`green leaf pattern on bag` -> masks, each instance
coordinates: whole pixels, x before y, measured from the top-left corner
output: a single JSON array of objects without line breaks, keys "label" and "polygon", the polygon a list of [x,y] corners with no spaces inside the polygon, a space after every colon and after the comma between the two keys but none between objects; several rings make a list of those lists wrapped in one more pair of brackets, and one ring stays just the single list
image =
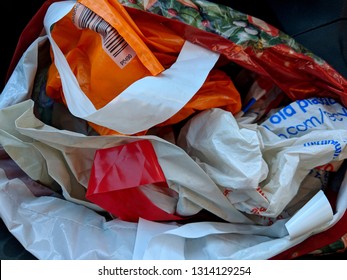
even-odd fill
[{"label": "green leaf pattern on bag", "polygon": [[255,51],[261,51],[267,48],[282,44],[288,46],[297,53],[301,53],[310,57],[320,64],[324,63],[324,61],[286,34],[269,25],[264,22],[259,26],[251,22],[257,19],[224,5],[214,3],[202,0],[118,0],[123,6],[135,8],[177,20],[206,31],[217,34],[244,48],[250,47]]}]

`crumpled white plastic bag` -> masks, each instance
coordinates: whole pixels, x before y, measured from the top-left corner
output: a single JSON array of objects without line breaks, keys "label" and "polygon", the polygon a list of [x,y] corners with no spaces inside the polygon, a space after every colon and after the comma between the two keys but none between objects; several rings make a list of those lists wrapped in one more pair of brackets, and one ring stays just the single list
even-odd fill
[{"label": "crumpled white plastic bag", "polygon": [[[36,182],[20,173],[18,177],[14,178],[8,178],[5,170],[0,167],[0,198],[1,208],[0,215],[9,230],[27,250],[39,259],[64,260],[91,259],[132,259],[135,238],[136,234],[137,224],[116,220],[106,221],[105,217],[86,207],[73,203],[52,195],[48,195],[34,196],[28,186]],[[7,171],[12,173],[17,172],[16,168],[12,168]]]},{"label": "crumpled white plastic bag", "polygon": [[242,211],[249,209],[248,213],[252,213],[253,206],[248,206],[248,201],[253,200],[258,201],[256,207],[266,207],[268,203],[267,199],[259,191],[259,183],[265,180],[269,172],[267,164],[263,158],[261,140],[258,135],[257,131],[247,128],[240,128],[233,115],[221,109],[213,109],[202,112],[192,119],[186,126],[181,129],[178,141],[178,145],[182,147],[202,168],[221,189],[221,190],[236,208]]},{"label": "crumpled white plastic bag", "polygon": [[[117,220],[109,222],[88,207],[68,201],[53,197],[34,197],[22,182],[9,180],[1,174],[3,179],[0,192],[2,201],[1,216],[10,230],[24,246],[28,250],[40,259],[129,259],[133,258],[174,259],[204,258],[209,259],[243,259],[264,259],[269,258],[301,242],[311,235],[323,231],[336,223],[346,210],[347,193],[345,181],[341,188],[336,212],[333,217],[328,202],[323,200],[323,209],[327,209],[323,215],[317,215],[312,227],[302,229],[303,223],[297,224],[290,228],[291,233],[302,232],[300,236],[291,237],[285,226],[289,218],[273,221],[274,226],[253,225],[250,221],[244,223],[196,223],[183,226],[175,226],[178,231],[168,231],[167,224],[157,223],[158,228],[164,227],[164,231],[159,229],[154,235],[145,224],[153,222],[141,220],[139,224],[124,223]],[[44,147],[48,143],[55,148],[64,144],[63,134],[72,135],[75,140],[71,143],[76,143],[89,137],[76,133],[58,130],[45,125],[33,116],[31,101],[25,101],[17,105],[21,110],[9,113],[13,108],[8,107],[3,110],[5,117],[13,119],[2,123],[3,144],[8,142],[3,139],[20,137],[17,143],[25,146],[35,144],[35,149]],[[258,150],[259,167],[264,173],[259,179],[265,176],[264,160],[269,168],[273,155],[285,155],[285,152],[302,151],[303,147],[299,145],[311,138],[305,135],[305,141],[296,139],[283,139],[264,127],[253,125],[244,125],[243,135],[253,135],[252,139],[258,143],[261,151],[268,151],[269,159],[261,157]],[[188,171],[182,163],[187,159],[187,153],[171,144],[175,153],[156,144],[155,149],[162,156],[158,159],[167,167],[167,177],[177,181],[177,174],[181,174],[182,182],[189,181],[190,175],[183,176]],[[334,157],[335,149],[333,145],[312,145],[304,147],[308,153],[302,159],[308,158],[313,166],[323,164]],[[217,187],[213,193],[224,199],[215,201],[220,209],[229,212],[224,218],[232,220],[234,213],[238,213],[222,194],[222,190]],[[199,184],[194,185],[197,191],[211,179],[191,158],[191,163],[195,170],[199,170]],[[81,181],[85,183],[88,176],[85,169],[73,164],[80,161],[70,159],[69,162]],[[193,192],[174,183],[173,186],[184,192],[182,199],[185,206]],[[292,175],[287,176],[287,187],[291,187],[290,179],[299,163],[295,160],[293,163],[284,161],[284,167],[293,168]],[[46,176],[44,170],[44,164],[38,163],[37,176]],[[345,130],[329,131],[329,135],[339,136],[334,132],[339,132],[344,138]],[[73,144],[68,151],[73,158],[76,148]],[[313,132],[312,136],[322,137],[324,131]],[[180,168],[180,172],[176,173],[176,169],[171,169],[172,163]],[[312,163],[311,157],[315,158],[317,154],[321,156]],[[308,172],[309,167],[305,167],[302,177]],[[238,233],[240,224],[245,230]],[[299,187],[302,180],[298,180],[295,186]],[[88,240],[88,247],[81,239]],[[53,157],[54,161],[59,160],[59,156]],[[45,221],[51,221],[48,228]],[[107,246],[99,240],[106,240]],[[214,230],[206,231],[206,226]],[[247,136],[243,141],[250,142]],[[14,209],[22,209],[24,204],[25,209],[18,211]],[[142,244],[142,249],[135,245]],[[253,220],[258,216],[251,215]],[[276,174],[276,170],[268,169]],[[18,158],[24,159],[19,153]],[[196,207],[202,207],[199,202]],[[58,173],[59,169],[52,169]],[[288,195],[286,189],[283,194]],[[116,244],[112,248],[109,244]],[[170,244],[177,244],[173,248]],[[78,160],[80,154],[76,153]],[[202,128],[206,128],[207,122]],[[252,145],[256,151],[256,145]],[[214,206],[210,210],[216,210]],[[16,147],[13,151],[18,151]],[[93,226],[89,227],[90,222]]]},{"label": "crumpled white plastic bag", "polygon": [[[216,108],[202,112],[190,120],[181,131],[178,143],[199,165],[221,189],[236,208],[243,212],[256,215],[252,216],[259,222],[262,218],[258,219],[258,215],[265,218],[264,223],[279,217],[286,217],[285,208],[296,195],[302,182],[312,169],[330,162],[344,160],[347,156],[346,142],[347,138],[347,130],[341,128],[343,119],[339,120],[338,126],[330,125],[325,125],[324,129],[316,130],[316,126],[308,127],[306,133],[296,137],[284,139],[274,133],[265,121],[263,125],[239,125],[232,114],[221,109]],[[329,105],[316,104],[307,115],[301,116],[307,112],[298,112],[295,117],[288,121],[286,127],[283,123],[278,129],[283,129],[306,118],[310,121],[317,118],[320,113],[331,111],[325,114],[331,117],[346,109],[336,103],[337,108],[325,107]],[[270,120],[276,118],[272,116]]]},{"label": "crumpled white plastic bag", "polygon": [[[347,121],[347,109],[333,98],[317,97],[294,101],[293,102],[269,116],[261,125],[274,133],[280,138],[285,139],[303,136],[313,131],[321,130],[336,130],[340,129],[345,130]],[[328,137],[327,140],[333,139],[335,137]],[[330,145],[334,143],[326,143]]]},{"label": "crumpled white plastic bag", "polygon": [[65,130],[60,130],[45,124],[35,117],[33,110],[34,103],[31,99],[0,110],[0,117],[3,121],[0,125],[0,143],[4,149],[19,166],[32,178],[49,186],[55,182],[59,184],[66,199],[98,211],[103,209],[85,199],[86,190],[96,150],[114,146],[141,139],[147,139],[151,141],[168,184],[170,188],[177,192],[179,196],[175,211],[182,216],[193,215],[204,209],[229,222],[252,223],[245,215],[235,209],[210,178],[181,148],[158,137],[149,135],[140,137],[122,136],[89,136]]},{"label": "crumpled white plastic bag", "polygon": [[[292,124],[286,126],[280,111],[277,118],[282,117],[281,126],[277,127],[251,125],[237,126],[234,120],[223,117],[234,128],[233,137],[245,145],[241,151],[255,151],[257,161],[251,165],[261,173],[250,180],[245,178],[245,173],[232,166],[239,174],[237,180],[251,185],[249,194],[238,190],[240,196],[228,200],[223,193],[230,188],[217,185],[207,174],[213,170],[213,165],[220,156],[225,156],[218,146],[228,150],[228,131],[224,128],[220,142],[224,145],[216,145],[213,157],[204,162],[196,154],[208,141],[197,149],[191,144],[190,152],[196,163],[181,149],[158,139],[153,142],[161,164],[167,167],[164,173],[171,182],[170,186],[182,194],[178,207],[184,211],[196,211],[205,208],[230,222],[223,223],[206,222],[183,225],[158,223],[151,222],[142,220],[137,224],[116,220],[108,221],[94,210],[92,205],[83,204],[79,198],[74,200],[77,185],[82,194],[88,177],[88,166],[78,166],[80,159],[75,144],[88,138],[81,134],[58,130],[48,126],[34,118],[31,101],[23,101],[29,98],[36,68],[38,47],[47,38],[43,37],[35,41],[23,56],[0,97],[0,107],[5,116],[13,121],[2,121],[1,143],[33,179],[42,181],[48,185],[56,181],[58,175],[65,179],[60,181],[66,200],[52,196],[35,197],[29,190],[29,180],[8,178],[4,170],[0,169],[0,214],[6,225],[27,250],[40,259],[229,259],[267,259],[303,241],[311,235],[325,230],[332,226],[340,219],[347,209],[347,180],[342,183],[334,214],[324,194],[320,191],[309,200],[307,213],[315,213],[302,222],[300,212],[292,217],[277,218],[296,195],[303,181],[311,168],[333,161],[340,161],[346,157],[345,151],[346,131],[343,123],[345,111],[330,112],[327,108],[320,110],[310,106],[318,116],[305,115],[299,123],[318,124],[319,116],[330,120],[330,125],[318,131],[312,124],[313,131],[287,139],[281,137],[283,125],[287,131]],[[222,128],[216,118],[214,127],[208,126],[208,119],[200,118],[203,123],[197,133],[210,137],[212,128],[217,130]],[[66,135],[73,140],[67,150],[50,158],[51,148],[61,147],[66,144],[63,140]],[[35,157],[26,162],[21,155],[22,151],[31,151]],[[11,116],[9,106],[22,102],[17,108],[22,108]],[[211,188],[205,191],[201,197],[193,197],[206,187],[206,181]],[[106,146],[113,141],[108,137],[100,141]],[[237,206],[250,214],[245,216],[233,207]],[[309,106],[297,104],[302,112],[307,111]],[[219,174],[227,170],[226,166],[217,166]],[[96,138],[89,138],[90,149],[95,150],[93,142]],[[191,185],[191,176],[187,170],[193,171],[195,180]],[[259,201],[267,207],[266,212],[259,206]],[[223,157],[224,163],[231,164],[232,160]],[[290,115],[290,109],[285,109],[282,114]],[[55,168],[53,162],[60,162],[60,168]],[[249,159],[249,155],[243,154],[242,159]],[[46,158],[54,159],[46,165]],[[59,161],[67,155],[68,161]],[[295,125],[297,131],[304,127]],[[259,190],[255,181],[260,181]],[[189,169],[185,164],[189,160]],[[265,225],[261,224],[265,217]],[[176,175],[180,174],[179,182]],[[271,118],[276,122],[276,117]]]},{"label": "crumpled white plastic bag", "polygon": [[[336,223],[347,208],[347,185],[345,181],[341,188],[341,193],[337,206],[337,212],[331,220],[323,225],[306,228],[306,233],[291,239],[285,228],[285,220],[278,220],[273,226],[267,226],[204,222],[188,224],[180,227],[174,224],[155,223],[141,219],[138,224],[116,220],[106,221],[104,217],[85,207],[56,197],[48,196],[35,197],[20,178],[9,180],[1,168],[0,173],[0,189],[1,217],[9,229],[28,251],[40,259],[51,259],[62,260],[93,259],[97,260],[108,259],[177,259],[267,259],[301,242],[311,235],[327,229]],[[300,229],[302,222],[296,226]],[[311,223],[306,221],[306,225]]]},{"label": "crumpled white plastic bag", "polygon": [[35,40],[30,46],[24,53],[15,68],[15,69],[6,84],[0,96],[0,108],[6,108],[6,107],[20,102],[30,98],[32,89],[34,82],[38,65],[38,61],[39,49],[47,40],[47,36],[42,36]]}]

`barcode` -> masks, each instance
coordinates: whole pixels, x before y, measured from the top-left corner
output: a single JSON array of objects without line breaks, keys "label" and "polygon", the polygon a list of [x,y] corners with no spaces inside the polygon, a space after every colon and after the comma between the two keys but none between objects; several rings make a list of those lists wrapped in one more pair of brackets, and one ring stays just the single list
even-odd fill
[{"label": "barcode", "polygon": [[77,3],[74,8],[72,20],[76,27],[80,29],[89,29],[95,31],[101,35],[103,48],[105,51],[119,67],[123,68],[129,61],[136,56],[135,52],[131,47],[118,32],[118,31],[102,18],[98,15],[85,6],[79,3]]}]

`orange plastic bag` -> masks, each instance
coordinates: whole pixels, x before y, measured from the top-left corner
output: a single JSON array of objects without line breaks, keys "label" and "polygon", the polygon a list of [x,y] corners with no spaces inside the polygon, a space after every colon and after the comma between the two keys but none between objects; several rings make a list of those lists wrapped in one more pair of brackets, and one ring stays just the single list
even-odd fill
[{"label": "orange plastic bag", "polygon": [[[156,75],[168,68],[174,63],[185,41],[183,38],[167,27],[157,24],[155,20],[151,21],[138,16],[133,20],[118,1],[96,1],[82,0],[77,3],[72,11],[54,25],[52,36],[64,54],[83,91],[97,109],[102,108],[130,85],[137,80],[150,75]],[[192,99],[175,115],[158,126],[174,124],[188,117],[194,112],[215,107],[221,107],[233,113],[237,113],[241,107],[241,101],[240,96],[229,76],[217,68],[211,71],[204,84]],[[48,73],[47,88],[47,95],[54,99],[65,103],[59,74],[53,62]],[[90,124],[100,135],[120,134],[116,131],[91,123]],[[146,134],[145,131],[138,134]]]},{"label": "orange plastic bag", "polygon": [[[73,10],[59,21],[54,27],[52,34],[65,56],[78,81],[81,88],[97,109],[104,106],[129,85],[137,80],[150,74],[155,75],[159,74],[164,68],[159,62],[146,45],[137,43],[137,51],[126,42],[119,32],[99,16],[83,5],[76,4]],[[59,74],[53,63],[49,70],[47,85],[47,94],[53,98],[63,98],[63,94],[59,78]],[[146,61],[142,61],[138,53],[146,54]],[[123,28],[127,27],[126,22]],[[134,40],[137,42],[143,40]]]}]

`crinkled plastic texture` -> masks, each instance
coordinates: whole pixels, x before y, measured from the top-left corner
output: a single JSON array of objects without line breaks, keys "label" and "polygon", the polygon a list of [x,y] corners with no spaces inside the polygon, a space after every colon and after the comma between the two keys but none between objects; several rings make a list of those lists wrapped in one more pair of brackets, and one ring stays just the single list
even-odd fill
[{"label": "crinkled plastic texture", "polygon": [[126,144],[109,148],[101,149],[96,151],[86,194],[86,198],[100,206],[115,216],[123,220],[137,222],[140,217],[149,220],[154,221],[181,220],[179,216],[166,212],[157,206],[141,190],[141,186],[152,184],[159,184],[162,192],[169,191],[164,174],[161,168],[150,140],[141,140]]},{"label": "crinkled plastic texture", "polygon": [[[271,126],[271,119],[262,125],[244,126],[238,124],[233,116],[227,112],[217,108],[205,111],[193,117],[181,130],[177,144],[183,148],[211,178],[221,189],[234,206],[243,213],[254,214],[251,218],[267,224],[269,220],[291,216],[292,210],[286,208],[294,198],[302,199],[309,196],[299,192],[303,189],[304,180],[313,168],[335,161],[340,161],[346,159],[347,153],[345,142],[347,135],[346,130],[342,129],[346,120],[342,115],[346,109],[334,100],[328,98],[322,99],[313,98],[294,102],[277,113],[273,119],[283,117],[282,122]],[[298,129],[303,131],[290,138],[284,134],[286,128],[291,131]],[[315,186],[311,181],[310,188]],[[318,119],[324,115],[323,120]],[[318,190],[311,189],[313,193]]]},{"label": "crinkled plastic texture", "polygon": [[114,219],[107,222],[105,217],[86,207],[62,199],[46,187],[28,177],[16,164],[12,163],[1,155],[0,162],[0,186],[1,218],[11,233],[18,239],[25,249],[39,259],[47,260],[110,259],[132,259],[132,250],[136,236],[137,224]]},{"label": "crinkled plastic texture", "polygon": [[[144,53],[153,59],[146,67],[135,51],[121,36],[118,30],[112,29],[101,17],[94,13],[84,6],[76,4],[73,10],[55,24],[52,31],[52,35],[67,59],[71,68],[75,74],[82,89],[97,109],[101,108],[114,98],[114,94],[123,91],[128,85],[141,78],[150,74],[157,75],[164,69],[148,48],[142,44],[138,52]],[[47,94],[53,98],[64,97],[62,90],[58,72],[53,63],[48,73],[47,90]],[[107,45],[111,38],[115,37],[119,39],[111,46]],[[113,60],[113,55],[118,59],[123,59],[126,64],[122,66],[122,60]],[[90,22],[83,23],[88,16],[90,17]],[[129,60],[125,59],[129,56]]]},{"label": "crinkled plastic texture", "polygon": [[[131,232],[124,232],[119,240],[119,230],[127,223],[122,223],[120,228],[111,229],[99,221],[101,217],[93,211],[79,205],[59,199],[45,198],[38,199],[30,196],[30,199],[23,199],[22,193],[29,194],[29,192],[24,192],[19,188],[5,182],[1,186],[1,193],[4,197],[2,211],[2,217],[11,231],[32,253],[41,258],[59,258],[63,259],[72,258],[114,258],[131,258],[133,243],[135,236],[136,225],[131,225]],[[291,40],[292,48],[288,48],[292,56],[302,67],[295,69],[298,74],[287,72],[287,76],[282,72],[283,64],[278,64],[288,53],[274,60],[271,68],[271,60],[258,61],[259,64],[268,65],[262,69],[255,65],[253,59],[244,52],[235,54],[233,61],[237,61],[245,67],[266,75],[267,71],[275,75],[268,75],[278,84],[288,89],[291,85],[298,98],[311,92],[307,91],[299,92],[300,82],[304,87],[311,84],[313,91],[322,96],[329,95],[344,97],[345,82],[336,72],[323,62],[319,65],[315,65],[315,60],[308,59],[305,64],[304,56],[296,57],[295,50],[296,43]],[[345,233],[346,217],[346,211],[345,199],[340,199],[340,204],[344,203],[343,207],[337,207],[336,219],[326,227],[322,229],[316,229],[314,233],[325,230],[311,237],[306,236],[292,241],[285,237],[281,239],[286,246],[274,246],[276,242],[264,242],[255,247],[247,248],[237,255],[240,258],[244,257],[253,258],[257,257],[262,258],[272,257],[274,251],[283,253],[274,258],[280,259],[293,258],[308,253],[321,246],[326,245],[340,237]],[[220,37],[209,34],[207,39],[205,32],[196,32],[195,28],[191,28],[177,22],[178,30],[191,30],[186,33],[193,38],[199,38],[203,41],[213,40]],[[211,235],[205,240],[200,240],[210,248],[211,256],[220,256],[218,248],[225,252],[225,244],[216,248],[211,241]],[[230,51],[228,57],[233,57],[232,46],[228,40],[221,40],[220,47]],[[89,236],[91,241],[96,241],[89,243],[78,243],[77,232],[82,236]],[[192,241],[191,249],[197,249],[197,239],[187,238],[186,243]],[[343,198],[342,190],[346,195],[345,181],[338,197]],[[189,1],[208,6],[214,4],[201,1]],[[61,246],[62,240],[56,237],[66,237],[66,246]],[[231,237],[230,242],[235,241],[235,237],[240,236],[239,229],[236,235]],[[214,20],[218,22],[227,19],[216,16]],[[165,1],[148,1],[153,4],[161,2],[165,4]],[[110,248],[109,243],[115,244],[115,239],[118,245]],[[218,27],[223,28],[223,24],[215,24],[214,28]],[[274,35],[282,33],[270,29]],[[201,235],[208,233],[199,228]],[[225,38],[229,38],[224,32],[220,32]],[[98,222],[94,223],[90,217],[94,217]],[[118,224],[118,221],[112,221],[108,224]],[[204,11],[219,11],[211,8]],[[109,242],[98,242],[107,238]],[[225,233],[222,238],[216,237],[219,241],[224,239]],[[173,1],[175,5],[183,1]],[[329,88],[336,93],[328,93]],[[18,184],[18,179],[10,182]],[[168,20],[173,26],[176,22]],[[75,225],[70,229],[71,221]],[[294,242],[297,246],[290,248],[294,244],[289,242]],[[127,247],[125,252],[119,249]],[[83,232],[87,227],[90,232]],[[151,11],[160,13],[159,9]],[[124,239],[131,240],[125,244]],[[44,244],[49,244],[50,248],[45,247]],[[242,42],[246,45],[253,42]],[[250,18],[242,15],[242,19]],[[50,221],[50,229],[46,228]],[[194,254],[199,258],[202,254]],[[272,40],[272,44],[279,40]],[[47,222],[42,223],[44,217]],[[96,230],[96,223],[100,230]],[[41,242],[44,238],[48,242]],[[164,244],[170,243],[166,239]],[[157,18],[162,21],[162,16]],[[234,45],[234,50],[239,49]],[[59,236],[59,230],[63,230]],[[152,242],[153,247],[156,242]],[[81,217],[85,218],[82,222]]]},{"label": "crinkled plastic texture", "polygon": [[317,96],[339,98],[347,106],[347,81],[332,67],[297,42],[291,37],[263,21],[235,10],[227,6],[206,1],[195,0],[185,1],[167,1],[163,0],[149,1],[139,1],[135,4],[128,0],[119,0],[126,8],[132,18],[139,15],[156,20],[157,24],[166,26],[177,33],[182,35],[185,39],[225,55],[229,60],[251,71],[268,77],[293,100],[302,99]]},{"label": "crinkled plastic texture", "polygon": [[[102,108],[132,83],[144,77],[157,74],[171,66],[175,61],[182,47],[185,40],[169,28],[159,24],[155,21],[138,15],[132,20],[122,6],[116,1],[80,1],[83,5],[77,4],[71,12],[55,24],[52,35],[64,54],[83,91],[92,102],[97,109]],[[175,115],[160,125],[162,126],[176,123],[186,118],[195,112],[214,107],[222,107],[235,113],[241,109],[241,101],[240,96],[229,76],[220,70],[213,69],[202,87],[191,101]],[[53,62],[49,70],[47,85],[47,94],[54,99],[65,101],[58,70]],[[117,134],[116,131],[91,123],[92,127],[101,134]],[[108,46],[113,36],[118,36],[117,45]],[[85,23],[84,18],[88,16],[92,18],[91,23]],[[106,25],[104,29],[97,27]],[[145,134],[145,131],[136,134]],[[112,58],[108,53],[112,52]]]},{"label": "crinkled plastic texture", "polygon": [[[29,176],[48,185],[57,182],[62,189],[63,194],[66,199],[83,205],[97,211],[102,211],[99,206],[86,200],[85,195],[88,184],[96,150],[125,144],[134,141],[134,137],[118,135],[110,136],[86,136],[82,134],[67,130],[58,129],[45,124],[33,115],[34,103],[31,99],[0,110],[2,122],[0,124],[0,141],[6,152],[11,156]],[[250,223],[249,219],[240,212],[236,210],[210,178],[184,151],[175,145],[155,136],[139,136],[135,139],[146,139],[151,141],[169,187],[178,194],[176,206],[176,212],[182,216],[191,216],[197,214],[204,209],[229,222]]]},{"label": "crinkled plastic texture", "polygon": [[[2,180],[0,184],[1,214],[8,227],[35,256],[42,259],[106,259],[133,258],[134,241],[141,244],[144,240],[144,233],[151,230],[152,226],[146,230],[136,228],[136,224],[120,223],[117,219],[106,223],[97,213],[70,201],[46,197],[34,198],[28,194],[20,180],[9,180],[0,174]],[[154,236],[143,253],[146,258],[159,259],[167,257],[173,258],[238,259],[260,259],[269,258],[301,242],[314,233],[322,231],[335,224],[346,210],[346,181],[342,185],[335,216],[332,221],[297,238],[291,239],[283,227],[285,220],[277,220],[273,226],[261,226],[237,220],[223,223],[190,223],[173,232],[169,231],[158,236]],[[3,122],[2,140],[7,150],[22,161],[24,153],[18,152],[18,143],[25,145],[24,140],[34,144],[42,150],[36,155],[39,156],[67,144],[64,155],[59,156],[54,152],[50,161],[47,157],[47,164],[52,163],[52,172],[62,168],[60,162],[66,160],[65,168],[75,168],[76,178],[84,181],[89,173],[89,163],[93,160],[90,156],[96,148],[105,147],[118,141],[125,140],[124,136],[90,137],[49,127],[36,120],[32,112],[25,112],[33,101],[29,100],[3,110],[5,118],[16,113],[9,111],[23,108],[24,112],[19,109],[16,120]],[[180,182],[194,181],[189,190],[183,197],[188,198],[192,186],[199,182],[195,179],[201,178],[201,183],[195,191],[202,195],[209,177],[199,173],[194,179],[194,172],[188,173],[191,168],[198,170],[195,165],[184,165],[190,161],[182,151],[174,145],[169,145],[156,139],[153,143],[164,171],[169,180],[184,179]],[[216,196],[206,206],[216,203],[210,210],[216,209],[223,201],[223,196],[216,197],[217,189],[211,189],[203,195]],[[12,144],[5,138],[15,138],[9,131],[24,139]],[[41,165],[34,160],[28,153],[30,164]],[[240,212],[229,213],[233,220]],[[81,242],[87,235],[89,243]],[[16,129],[5,126],[13,126],[16,122],[18,126]],[[228,205],[224,210],[231,210],[232,205]],[[69,177],[62,173],[62,179],[75,177]],[[21,127],[33,122],[31,127]],[[315,220],[320,219],[320,215],[314,215]],[[69,134],[71,139],[63,136]],[[191,198],[202,198],[196,195]],[[177,155],[170,158],[176,151]],[[178,174],[187,176],[182,178]],[[196,201],[201,205],[202,201]]]}]

